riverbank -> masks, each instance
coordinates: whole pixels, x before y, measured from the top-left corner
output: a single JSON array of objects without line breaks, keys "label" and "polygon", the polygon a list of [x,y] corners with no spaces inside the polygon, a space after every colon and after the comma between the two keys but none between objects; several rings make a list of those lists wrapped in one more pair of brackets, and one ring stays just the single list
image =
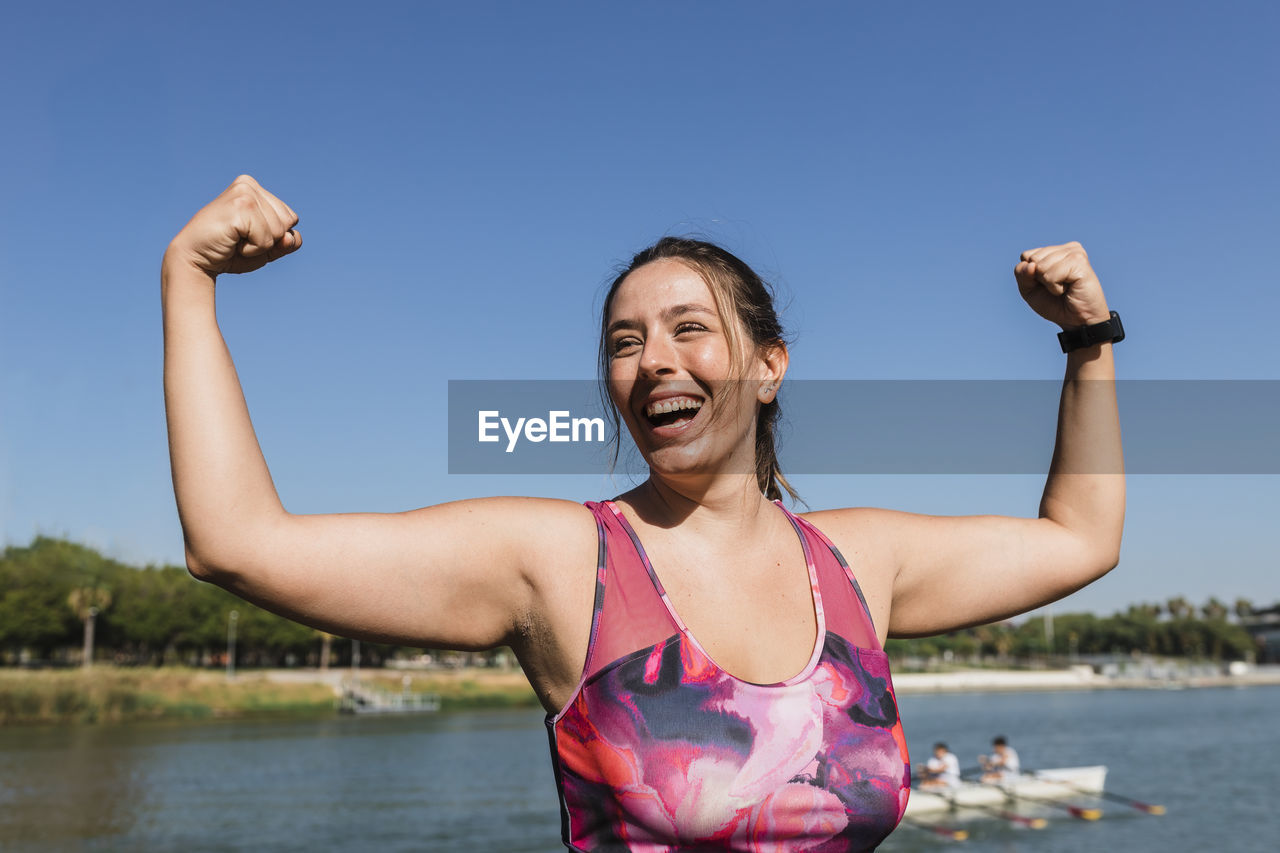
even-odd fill
[{"label": "riverbank", "polygon": [[[326,715],[336,713],[343,680],[352,676],[349,670],[290,670],[242,671],[229,680],[223,671],[171,667],[151,668],[120,668],[97,666],[90,670],[40,670],[0,669],[0,725],[33,724],[75,724],[170,719],[197,719],[227,717]],[[443,709],[538,707],[537,699],[520,672],[469,670],[412,674],[408,690],[438,695]],[[359,677],[364,684],[398,692],[405,690],[404,675],[384,670],[362,670]]]},{"label": "riverbank", "polygon": [[88,723],[159,719],[193,719],[261,714],[310,714],[333,713],[335,702],[332,690],[320,683],[279,684],[251,677],[228,680],[223,673],[183,668],[139,668],[119,669],[101,666],[88,670],[0,670],[0,725],[43,723]]},{"label": "riverbank", "polygon": [[[145,720],[269,716],[327,715],[336,713],[343,683],[354,676],[350,669],[243,670],[229,680],[223,671],[173,667],[151,668],[120,668],[98,666],[88,671],[0,669],[0,725],[33,724],[77,724]],[[1173,669],[1157,677],[1107,677],[1083,665],[1063,670],[1015,670],[981,669],[940,672],[899,672],[894,675],[895,690],[900,694],[923,693],[1020,692],[1067,690],[1168,689],[1207,687],[1280,685],[1280,667],[1242,668],[1226,673],[1203,671],[1179,676]],[[411,671],[363,669],[357,674],[362,685],[390,692],[432,693],[439,698],[441,710],[538,708],[539,702],[519,669],[472,669]]]}]

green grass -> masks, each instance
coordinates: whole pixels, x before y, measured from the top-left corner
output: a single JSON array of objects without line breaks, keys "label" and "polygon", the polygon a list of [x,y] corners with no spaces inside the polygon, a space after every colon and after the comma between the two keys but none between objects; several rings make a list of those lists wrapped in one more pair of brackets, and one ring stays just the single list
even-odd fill
[{"label": "green grass", "polygon": [[42,671],[0,670],[0,725],[36,723],[89,723],[157,719],[190,719],[258,714],[299,714],[332,713],[336,703],[332,691],[323,684],[275,684],[250,675],[230,682],[220,673],[178,668],[144,669],[117,669],[101,666],[88,671]]},{"label": "green grass", "polygon": [[[121,668],[99,665],[88,671],[0,669],[0,725],[29,724],[82,724],[147,720],[194,720],[218,717],[257,716],[315,716],[335,713],[337,700],[329,686],[319,683],[282,683],[269,681],[261,675],[247,670],[229,682],[222,672],[179,667]],[[477,677],[462,673],[440,675],[414,674],[410,689],[416,693],[433,693],[440,697],[442,711],[540,707],[534,692],[518,673],[485,673]],[[403,674],[364,669],[361,680],[398,693],[402,689]]]}]

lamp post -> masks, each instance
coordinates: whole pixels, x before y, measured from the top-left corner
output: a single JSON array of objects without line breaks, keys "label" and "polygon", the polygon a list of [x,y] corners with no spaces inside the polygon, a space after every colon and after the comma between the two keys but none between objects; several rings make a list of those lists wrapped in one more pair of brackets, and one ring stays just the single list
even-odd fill
[{"label": "lamp post", "polygon": [[234,609],[229,612],[228,623],[227,658],[227,679],[231,681],[234,677],[235,659],[236,629],[239,613]]}]

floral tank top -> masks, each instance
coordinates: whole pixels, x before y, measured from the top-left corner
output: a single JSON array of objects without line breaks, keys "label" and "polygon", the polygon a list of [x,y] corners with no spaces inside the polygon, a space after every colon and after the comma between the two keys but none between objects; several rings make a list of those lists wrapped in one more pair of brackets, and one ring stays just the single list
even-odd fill
[{"label": "floral tank top", "polygon": [[547,721],[565,845],[575,851],[861,851],[874,849],[900,822],[909,792],[910,768],[886,656],[879,646],[864,598],[845,560],[820,530],[783,508],[803,544],[818,630],[810,661],[798,676],[767,686],[740,680],[717,666],[686,628],[672,606],[635,533],[615,503],[586,503],[596,518],[600,542],[590,642],[582,680],[570,701]]}]

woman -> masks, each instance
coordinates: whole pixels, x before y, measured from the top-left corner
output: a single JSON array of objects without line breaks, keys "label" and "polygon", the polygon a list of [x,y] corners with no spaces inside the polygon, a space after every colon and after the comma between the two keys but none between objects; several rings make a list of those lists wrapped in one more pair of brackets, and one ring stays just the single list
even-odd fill
[{"label": "woman", "polygon": [[[932,634],[1013,616],[1064,596],[1107,572],[1117,563],[1125,500],[1114,395],[1110,387],[1113,369],[1110,343],[1087,345],[1068,355],[1056,450],[1038,518],[942,518],[856,507],[794,516],[774,500],[786,486],[773,456],[772,425],[789,357],[766,290],[746,265],[716,246],[668,240],[641,254],[615,282],[604,307],[602,355],[610,397],[651,469],[642,486],[603,504],[520,498],[469,500],[394,514],[292,515],[282,507],[255,438],[235,371],[214,318],[216,276],[252,271],[301,247],[294,211],[245,175],[192,218],[170,245],[164,258],[165,390],[175,488],[191,573],[285,616],[330,632],[410,646],[469,649],[511,645],[546,710],[566,842],[572,849],[871,849],[891,831],[905,807],[910,772],[882,645],[886,637]],[[1022,295],[1037,312],[1068,330],[1109,317],[1101,286],[1078,243],[1027,251],[1014,270]]]}]

